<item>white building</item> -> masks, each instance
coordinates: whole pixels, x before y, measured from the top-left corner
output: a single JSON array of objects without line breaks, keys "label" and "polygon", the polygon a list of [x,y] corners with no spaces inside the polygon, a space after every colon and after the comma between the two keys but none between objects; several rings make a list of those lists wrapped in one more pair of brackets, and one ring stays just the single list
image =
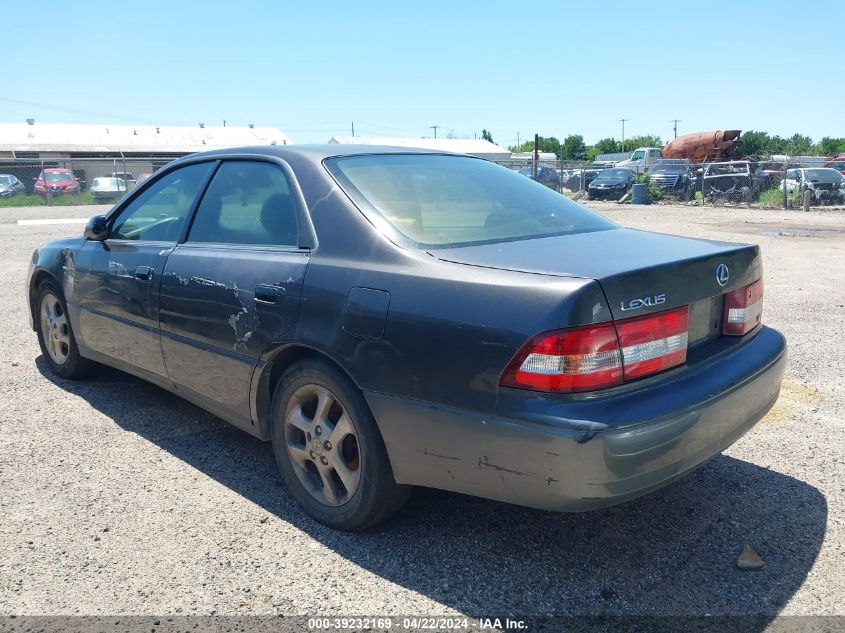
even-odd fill
[{"label": "white building", "polygon": [[90,158],[146,156],[164,155],[179,156],[194,152],[220,148],[255,145],[279,145],[292,143],[290,138],[279,129],[270,127],[234,126],[175,126],[31,123],[0,123],[0,158]]},{"label": "white building", "polygon": [[510,159],[511,152],[493,143],[480,139],[425,138],[335,136],[329,140],[329,144],[349,144],[376,145],[425,149],[471,155],[493,161]]}]

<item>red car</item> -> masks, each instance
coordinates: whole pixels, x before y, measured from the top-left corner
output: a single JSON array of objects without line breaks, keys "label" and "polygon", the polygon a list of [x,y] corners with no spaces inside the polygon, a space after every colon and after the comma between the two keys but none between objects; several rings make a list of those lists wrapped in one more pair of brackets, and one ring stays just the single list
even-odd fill
[{"label": "red car", "polygon": [[48,195],[77,194],[81,193],[81,187],[79,181],[69,169],[54,168],[52,169],[44,169],[34,181],[34,192],[45,197]]},{"label": "red car", "polygon": [[823,163],[822,167],[832,168],[837,170],[845,176],[845,155],[841,155]]}]

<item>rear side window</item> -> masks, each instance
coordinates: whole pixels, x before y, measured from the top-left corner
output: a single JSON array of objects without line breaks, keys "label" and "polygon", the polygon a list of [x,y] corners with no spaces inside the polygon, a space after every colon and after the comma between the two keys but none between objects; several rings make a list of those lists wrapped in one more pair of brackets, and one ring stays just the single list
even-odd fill
[{"label": "rear side window", "polygon": [[112,226],[109,238],[116,239],[158,241],[176,241],[179,237],[201,188],[214,164],[209,162],[190,165],[174,170],[153,183],[143,191],[122,210]]},{"label": "rear side window", "polygon": [[389,154],[339,157],[327,160],[325,164],[346,192],[375,225],[412,246],[425,248],[455,246],[612,229],[616,225],[547,187],[508,169],[480,159],[432,154]]},{"label": "rear side window", "polygon": [[252,161],[227,161],[222,164],[214,176],[200,204],[186,241],[225,244],[261,245],[286,245],[295,246],[297,242],[297,209],[289,183],[283,171],[276,165]]}]

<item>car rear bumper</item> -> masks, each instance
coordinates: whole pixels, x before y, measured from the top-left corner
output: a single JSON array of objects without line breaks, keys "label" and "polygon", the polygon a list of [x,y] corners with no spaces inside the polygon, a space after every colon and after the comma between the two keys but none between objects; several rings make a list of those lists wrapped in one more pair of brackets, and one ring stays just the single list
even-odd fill
[{"label": "car rear bumper", "polygon": [[434,487],[522,505],[564,511],[581,511],[618,504],[666,485],[730,446],[770,410],[778,396],[786,360],[785,340],[777,331],[764,327],[748,340],[661,381],[605,398],[565,403],[538,396],[528,410],[488,415],[371,392],[364,393],[382,432],[397,482]]}]

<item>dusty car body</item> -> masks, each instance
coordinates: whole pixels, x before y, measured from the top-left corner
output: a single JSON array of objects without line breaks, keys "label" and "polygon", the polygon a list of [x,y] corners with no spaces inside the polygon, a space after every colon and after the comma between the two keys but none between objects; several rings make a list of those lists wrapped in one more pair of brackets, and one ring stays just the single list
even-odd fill
[{"label": "dusty car body", "polygon": [[79,194],[82,189],[79,178],[75,177],[71,170],[62,168],[49,168],[42,170],[37,177],[33,178],[34,185],[33,192],[44,197],[51,196],[56,196],[66,194]]},{"label": "dusty car body", "polygon": [[722,162],[740,158],[741,152],[740,130],[730,130],[722,131],[717,131],[693,133],[680,136],[669,142],[663,149],[663,158],[687,159],[694,163],[709,162]]},{"label": "dusty car body", "polygon": [[328,145],[236,148],[189,156],[164,166],[105,215],[91,218],[83,235],[51,242],[33,252],[28,278],[29,313],[48,368],[63,378],[81,378],[95,361],[127,371],[188,399],[258,438],[269,439],[290,494],[315,518],[335,528],[363,530],[399,510],[412,485],[430,486],[518,504],[564,511],[586,510],[623,502],[670,483],[736,441],[775,404],[785,363],[785,340],[762,322],[762,262],[758,246],[693,239],[625,229],[513,171],[477,158],[394,148]]},{"label": "dusty car body", "polygon": [[25,193],[25,186],[16,176],[9,174],[0,174],[0,197],[7,198]]},{"label": "dusty car body", "polygon": [[766,178],[756,170],[754,165],[748,161],[729,161],[718,163],[710,163],[704,169],[701,187],[702,192],[705,199],[712,200],[719,198],[735,202],[744,202],[749,203],[757,197],[762,189],[766,187]]},{"label": "dusty car body", "polygon": [[120,197],[127,192],[128,188],[126,181],[118,177],[98,177],[93,180],[90,191],[95,200],[99,202],[114,200]]},{"label": "dusty car body", "polygon": [[845,177],[837,170],[833,168],[799,168],[788,170],[781,186],[789,192],[798,191],[802,192],[811,191],[811,202],[815,204],[840,204],[845,202]]},{"label": "dusty car body", "polygon": [[590,183],[587,190],[587,195],[588,199],[611,199],[618,200],[630,191],[634,178],[634,170],[627,168],[616,168],[603,169]]},{"label": "dusty car body", "polygon": [[686,159],[661,159],[652,166],[649,172],[649,179],[655,184],[666,194],[675,196],[683,200],[690,200],[694,195],[696,188],[696,177],[690,161]]},{"label": "dusty car body", "polygon": [[556,190],[561,187],[561,173],[556,169],[538,164],[535,176],[533,167],[524,167],[518,170],[518,173],[544,185],[548,187]]},{"label": "dusty car body", "polygon": [[582,190],[587,191],[591,182],[595,179],[602,170],[602,168],[586,168],[571,170],[563,185],[566,189],[577,192]]},{"label": "dusty car body", "polygon": [[828,161],[825,161],[821,166],[827,168],[832,168],[837,170],[841,173],[845,174],[845,156],[838,156]]}]

